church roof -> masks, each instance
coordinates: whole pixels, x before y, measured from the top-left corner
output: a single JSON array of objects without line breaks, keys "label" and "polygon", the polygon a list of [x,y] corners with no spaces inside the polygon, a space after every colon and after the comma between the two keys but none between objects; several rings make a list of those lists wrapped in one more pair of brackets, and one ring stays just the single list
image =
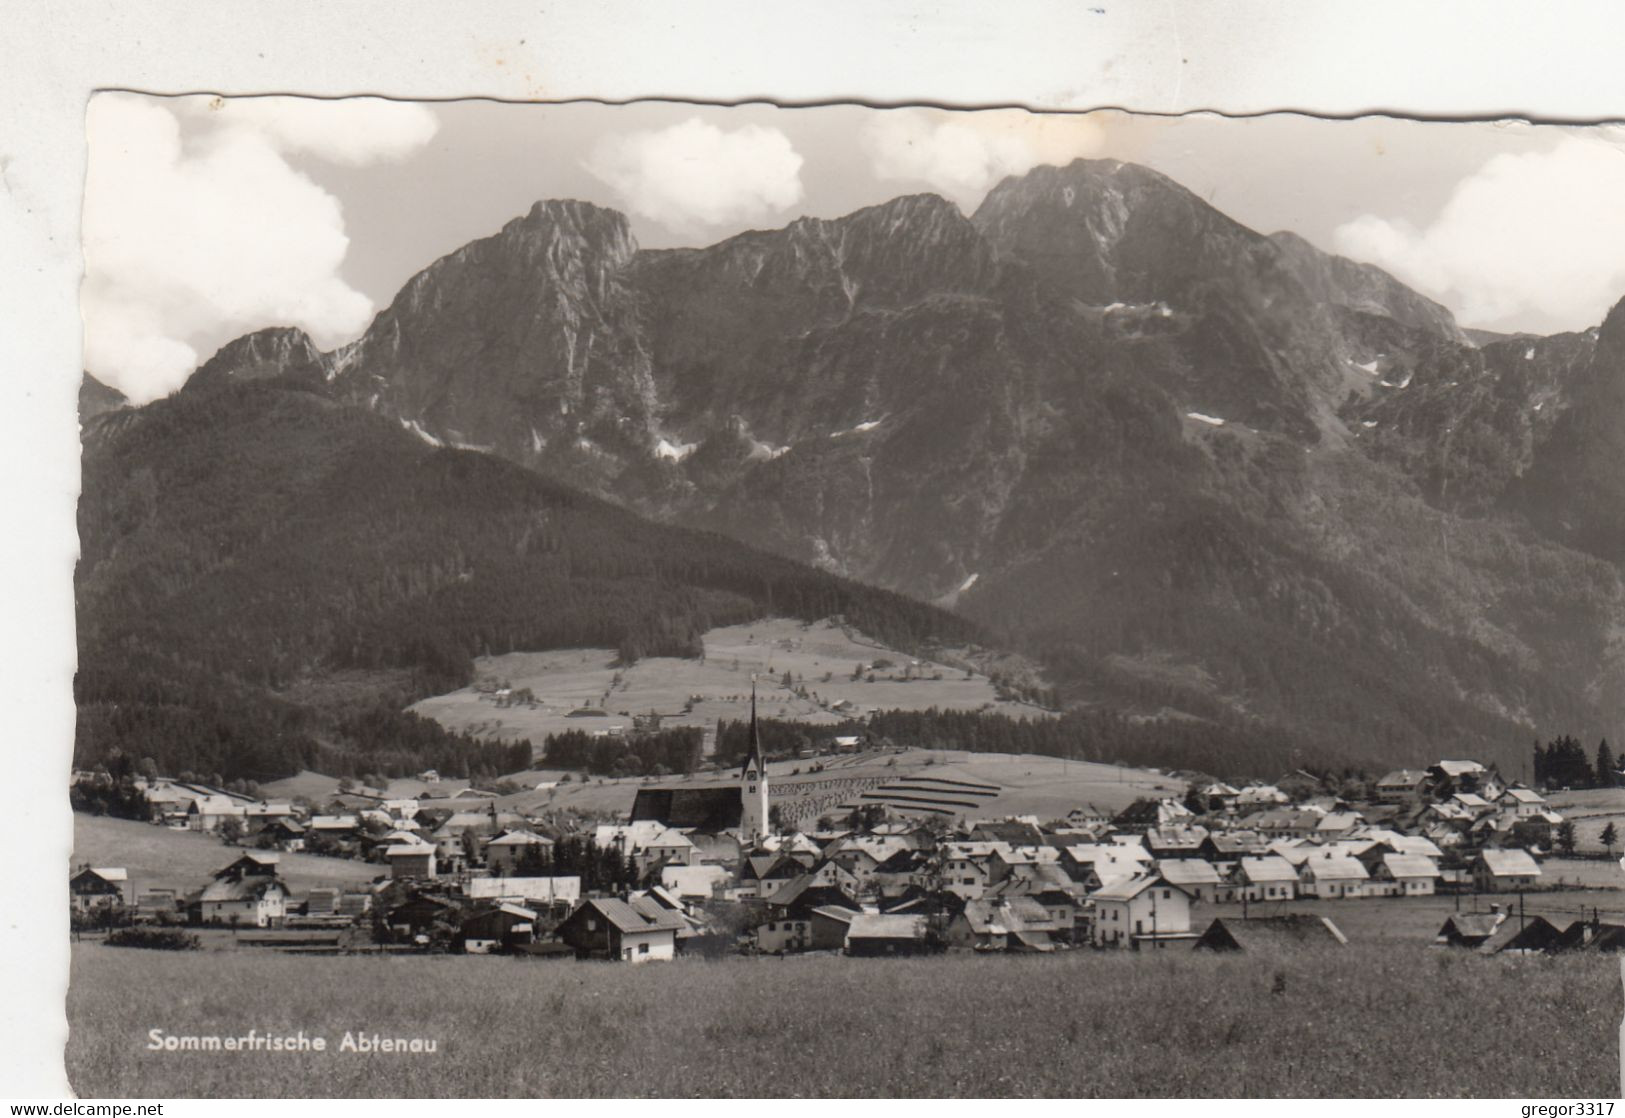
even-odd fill
[{"label": "church roof", "polygon": [[743,762],[740,773],[741,777],[753,769],[759,773],[765,773],[765,761],[762,750],[757,717],[755,687],[753,681],[751,702],[750,745]]}]

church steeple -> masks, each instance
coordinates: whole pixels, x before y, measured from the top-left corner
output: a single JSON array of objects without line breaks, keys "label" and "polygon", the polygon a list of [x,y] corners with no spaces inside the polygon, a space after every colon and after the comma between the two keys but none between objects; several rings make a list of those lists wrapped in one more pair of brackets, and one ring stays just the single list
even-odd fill
[{"label": "church steeple", "polygon": [[767,776],[761,743],[757,716],[755,682],[753,678],[751,700],[750,743],[740,772],[741,802],[741,839],[747,843],[755,843],[768,834],[768,803]]}]

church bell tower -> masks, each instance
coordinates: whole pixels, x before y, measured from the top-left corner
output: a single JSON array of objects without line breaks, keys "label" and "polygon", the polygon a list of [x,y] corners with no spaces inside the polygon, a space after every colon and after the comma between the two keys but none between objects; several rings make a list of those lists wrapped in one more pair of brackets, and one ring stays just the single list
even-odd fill
[{"label": "church bell tower", "polygon": [[753,680],[751,703],[750,742],[740,775],[741,805],[740,836],[743,844],[750,846],[767,836],[769,820],[767,776],[760,740],[756,710],[755,684]]}]

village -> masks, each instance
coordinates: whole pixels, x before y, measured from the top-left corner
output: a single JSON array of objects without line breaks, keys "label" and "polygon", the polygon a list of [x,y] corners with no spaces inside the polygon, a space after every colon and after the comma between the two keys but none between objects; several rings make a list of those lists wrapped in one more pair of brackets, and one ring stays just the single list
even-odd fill
[{"label": "village", "polygon": [[[316,810],[156,775],[136,780],[158,826],[220,837],[223,864],[193,890],[145,887],[125,867],[79,865],[69,879],[75,932],[141,946],[182,947],[211,942],[297,953],[448,952],[644,962],[690,955],[794,956],[813,952],[861,956],[1097,950],[1268,950],[1272,944],[1347,944],[1348,937],[1322,902],[1362,907],[1420,898],[1453,898],[1429,943],[1490,954],[1625,950],[1625,918],[1613,894],[1571,893],[1542,864],[1573,839],[1573,829],[1540,792],[1469,759],[1386,773],[1360,802],[1326,791],[1306,772],[1237,787],[1216,780],[1190,784],[1186,797],[1140,798],[1114,814],[1081,805],[1062,819],[970,817],[991,787],[947,776],[858,789],[801,829],[769,798],[768,763],[752,725],[752,748],[734,780],[701,788],[640,788],[627,818],[598,822],[498,809],[494,793],[473,788],[390,800],[352,787]],[[314,853],[376,865],[373,879],[293,893],[281,860]],[[1619,835],[1610,822],[1600,835],[1609,858]]]}]

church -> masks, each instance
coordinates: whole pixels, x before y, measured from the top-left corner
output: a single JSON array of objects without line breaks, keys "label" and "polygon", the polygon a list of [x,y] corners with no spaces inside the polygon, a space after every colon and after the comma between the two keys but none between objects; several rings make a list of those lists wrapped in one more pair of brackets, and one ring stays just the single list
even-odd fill
[{"label": "church", "polygon": [[750,744],[735,783],[712,782],[649,786],[638,789],[631,813],[631,822],[651,820],[676,828],[709,834],[736,833],[743,846],[750,847],[769,833],[768,775],[757,722],[755,689],[753,685],[751,703]]}]

